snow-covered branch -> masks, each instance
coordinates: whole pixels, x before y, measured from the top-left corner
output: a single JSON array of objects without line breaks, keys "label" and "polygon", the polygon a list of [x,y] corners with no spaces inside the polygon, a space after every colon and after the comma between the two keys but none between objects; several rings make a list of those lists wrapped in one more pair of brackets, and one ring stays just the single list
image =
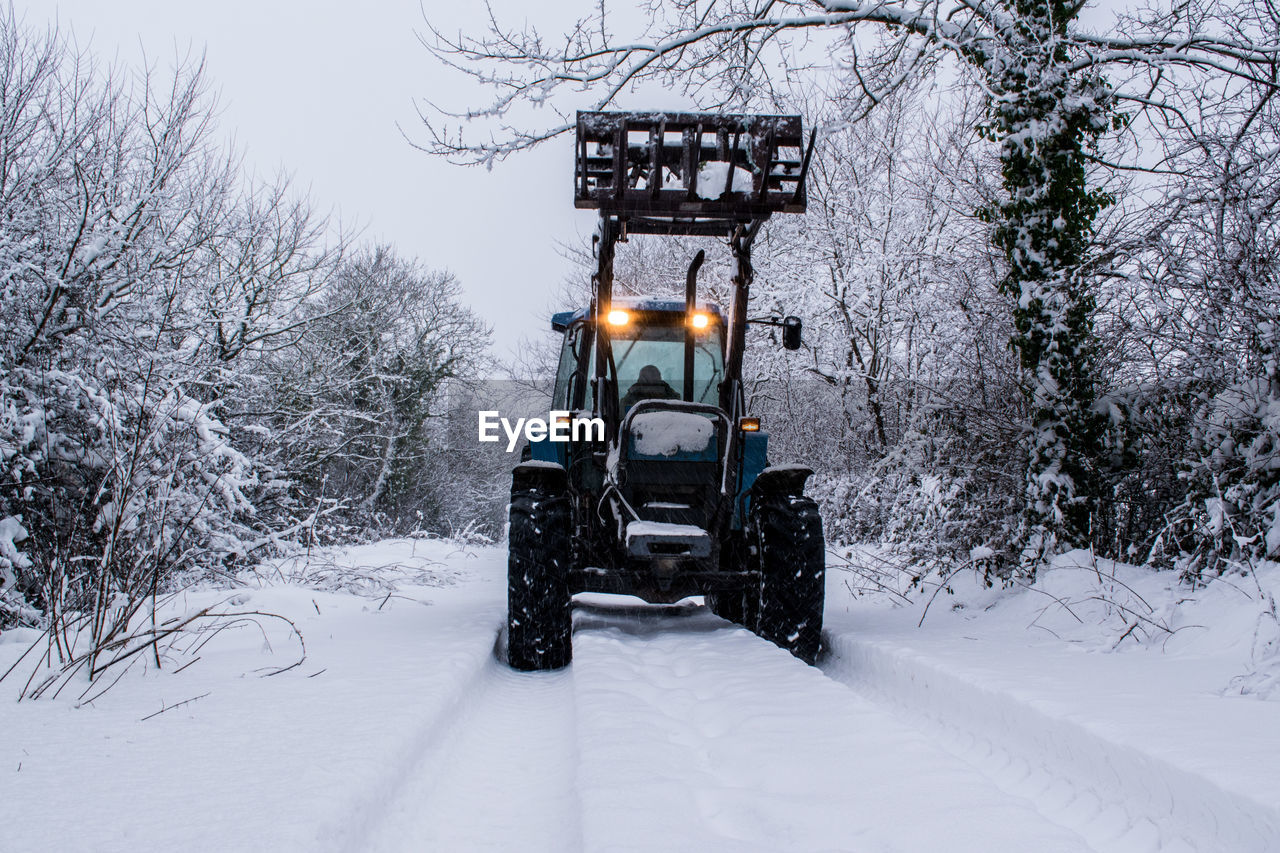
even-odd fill
[{"label": "snow-covered branch", "polygon": [[[642,38],[614,39],[604,25],[607,7],[576,25],[552,46],[535,28],[504,28],[490,10],[488,34],[448,36],[427,23],[430,36],[422,41],[438,60],[498,93],[491,102],[456,111],[430,101],[421,114],[430,139],[422,148],[464,162],[491,164],[497,159],[541,143],[572,128],[563,102],[594,110],[610,108],[625,91],[647,80],[661,81],[703,99],[717,91],[707,106],[750,100],[752,88],[743,83],[767,79],[769,70],[763,54],[769,44],[815,32],[844,33],[872,26],[894,41],[917,41],[914,51],[948,51],[994,75],[1005,72],[1046,36],[1009,9],[992,2],[928,0],[919,3],[881,2],[754,3],[737,0],[731,2],[652,4]],[[1156,17],[1131,21],[1137,35],[1094,34],[1073,24],[1053,38],[1055,50],[1063,51],[1068,73],[1125,66],[1180,66],[1261,80],[1280,55],[1280,38],[1262,28],[1255,34],[1231,32],[1212,21]],[[561,121],[532,132],[522,111],[517,121],[500,121],[483,140],[472,139],[464,128],[448,129],[442,118],[477,124],[509,118],[521,106],[552,107]]]}]

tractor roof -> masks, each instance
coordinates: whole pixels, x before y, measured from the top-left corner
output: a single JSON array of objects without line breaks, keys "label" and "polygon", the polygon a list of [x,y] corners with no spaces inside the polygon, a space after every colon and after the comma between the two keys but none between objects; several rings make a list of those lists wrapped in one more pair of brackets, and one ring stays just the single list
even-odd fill
[{"label": "tractor roof", "polygon": [[[683,314],[687,309],[684,301],[641,298],[615,297],[612,302],[613,306],[637,312]],[[586,317],[589,309],[583,308],[575,311],[558,312],[552,315],[551,326],[554,331],[561,332],[573,323]],[[723,322],[725,318],[721,309],[717,304],[709,303],[696,306],[699,310],[706,311],[714,315]]]}]

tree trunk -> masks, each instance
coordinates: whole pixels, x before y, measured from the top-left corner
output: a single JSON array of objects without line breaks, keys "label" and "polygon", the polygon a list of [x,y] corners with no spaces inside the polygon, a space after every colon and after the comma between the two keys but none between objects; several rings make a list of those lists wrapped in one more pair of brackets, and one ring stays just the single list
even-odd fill
[{"label": "tree trunk", "polygon": [[986,130],[1000,141],[1002,171],[1008,198],[988,214],[995,225],[994,242],[1005,254],[1010,269],[999,287],[1011,299],[1016,332],[1012,343],[1020,358],[1031,409],[1026,488],[1026,524],[1021,540],[1023,569],[1033,572],[1040,560],[1066,549],[1088,546],[1097,501],[1095,473],[1103,429],[1103,419],[1094,411],[1096,347],[1092,316],[1095,305],[1094,289],[1083,269],[1095,217],[1110,199],[1087,185],[1084,147],[1106,129],[1111,111],[1111,91],[1100,78],[1070,73],[1061,37],[1072,14],[1060,3],[1024,2],[1017,4],[1028,20],[1041,22],[1022,31],[1026,43],[992,80],[991,126]]}]

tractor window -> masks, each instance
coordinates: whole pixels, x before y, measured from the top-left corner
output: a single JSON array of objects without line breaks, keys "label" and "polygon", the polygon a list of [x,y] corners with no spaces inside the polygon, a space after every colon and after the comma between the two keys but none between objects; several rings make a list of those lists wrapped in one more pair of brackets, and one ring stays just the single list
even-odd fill
[{"label": "tractor window", "polygon": [[[683,395],[685,331],[684,325],[661,325],[639,322],[622,329],[611,330],[612,346],[623,413],[641,399],[681,399]],[[709,329],[697,333],[695,340],[693,401],[714,404],[718,402],[719,385],[723,377],[723,361],[720,325],[712,325]]]}]

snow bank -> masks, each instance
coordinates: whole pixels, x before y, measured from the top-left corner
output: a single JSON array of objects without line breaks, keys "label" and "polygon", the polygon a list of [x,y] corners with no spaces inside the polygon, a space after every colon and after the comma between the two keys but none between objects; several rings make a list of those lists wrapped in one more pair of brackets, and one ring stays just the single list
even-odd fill
[{"label": "snow bank", "polygon": [[[406,572],[394,592],[371,597],[323,591],[298,583],[269,582],[275,571],[265,570],[250,590],[194,590],[171,604],[181,611],[234,596],[245,609],[278,613],[292,620],[307,640],[304,665],[270,678],[257,676],[297,656],[286,631],[267,620],[230,626],[205,641],[190,667],[168,660],[160,672],[144,659],[91,705],[74,707],[85,684],[71,685],[58,700],[12,702],[21,680],[0,682],[0,761],[8,774],[0,807],[0,850],[265,850],[298,851],[366,849],[371,824],[381,822],[387,805],[450,732],[449,721],[466,715],[475,684],[494,667],[494,639],[505,613],[505,549],[463,547],[448,541],[399,540],[311,555],[319,562],[367,573],[369,567],[433,566],[458,580],[449,586],[413,587],[416,571]],[[26,649],[19,643],[0,643],[0,673]],[[316,573],[284,565],[284,579]],[[425,849],[419,840],[405,839],[402,849]],[[506,849],[522,849],[515,838]],[[487,808],[478,798],[476,814]]]},{"label": "snow bank", "polygon": [[[824,668],[837,678],[898,708],[905,718],[934,729],[952,749],[989,771],[1011,795],[1030,796],[1048,817],[1079,827],[1094,850],[1119,852],[1139,849],[1265,851],[1280,849],[1280,780],[1271,769],[1280,764],[1280,734],[1274,725],[1274,700],[1280,630],[1271,605],[1280,586],[1280,566],[1267,565],[1254,574],[1226,578],[1192,589],[1174,574],[1098,559],[1083,550],[1059,556],[1031,585],[987,589],[979,572],[957,572],[943,588],[896,586],[892,572],[874,572],[883,554],[853,548],[830,557],[826,637],[833,654]],[[851,596],[849,587],[870,577],[882,591]]]}]

